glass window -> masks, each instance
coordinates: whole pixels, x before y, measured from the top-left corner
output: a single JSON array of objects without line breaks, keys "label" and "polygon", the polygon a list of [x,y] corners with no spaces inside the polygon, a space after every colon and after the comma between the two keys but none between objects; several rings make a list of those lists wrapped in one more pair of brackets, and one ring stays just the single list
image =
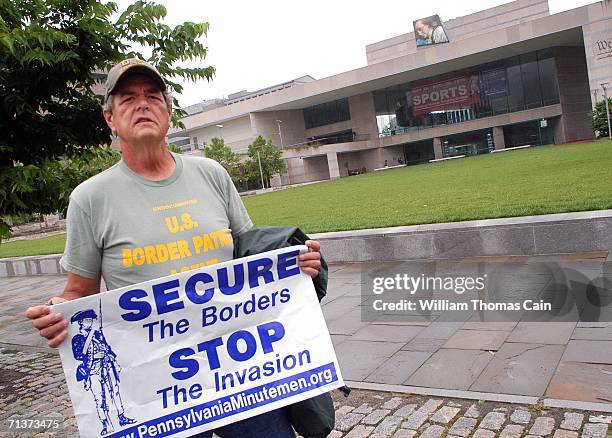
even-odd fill
[{"label": "glass window", "polygon": [[536,53],[534,52],[520,56],[521,64],[521,71],[525,100],[525,105],[527,109],[542,106],[542,97],[541,93],[538,63]]},{"label": "glass window", "polygon": [[523,110],[525,107],[521,74],[521,67],[516,56],[513,58],[509,59],[508,65],[506,69],[506,73],[508,90],[508,104],[510,112]]},{"label": "glass window", "polygon": [[559,94],[555,59],[552,57],[546,57],[546,58],[538,60],[540,85],[542,96],[543,105],[550,105],[559,103]]},{"label": "glass window", "polygon": [[[558,103],[559,95],[555,62],[552,49],[547,49],[497,61],[490,63],[394,86],[374,92],[374,103],[379,135],[384,136],[400,134],[411,131],[425,129],[436,126],[459,123],[485,117]],[[470,99],[465,98],[465,90],[469,91]]]},{"label": "glass window", "polygon": [[306,130],[307,129],[313,128],[343,121],[350,120],[350,113],[348,99],[345,98],[334,101],[321,104],[306,108],[304,108],[303,112]]}]

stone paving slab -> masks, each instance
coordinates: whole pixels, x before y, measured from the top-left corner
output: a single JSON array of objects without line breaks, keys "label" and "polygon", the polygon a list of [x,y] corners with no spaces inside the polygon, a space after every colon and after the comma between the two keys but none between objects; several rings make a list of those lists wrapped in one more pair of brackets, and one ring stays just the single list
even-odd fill
[{"label": "stone paving slab", "polygon": [[566,348],[561,361],[568,361],[594,363],[605,364],[612,364],[612,341],[575,340],[570,340]]},{"label": "stone paving slab", "polygon": [[412,351],[399,350],[373,372],[363,380],[370,382],[393,384],[400,384],[407,380],[432,354],[428,352]]},{"label": "stone paving slab", "polygon": [[519,322],[508,338],[508,342],[544,344],[559,344],[564,345],[568,343],[576,326],[576,322]]},{"label": "stone paving slab", "polygon": [[551,381],[546,394],[550,398],[560,399],[579,400],[588,402],[603,403],[610,403],[612,400],[612,365],[575,362],[565,362],[561,361],[556,372]]},{"label": "stone paving slab", "polygon": [[[477,350],[440,349],[431,357],[405,382],[407,385],[451,389],[468,389],[491,360],[492,356],[489,352]],[[452,372],[442,372],[448,369],[450,363],[452,366]]]},{"label": "stone paving slab", "polygon": [[476,350],[499,350],[508,336],[510,332],[486,330],[459,330],[444,344],[443,348],[465,349]]},{"label": "stone paving slab", "polygon": [[401,343],[379,342],[354,340],[350,339],[343,342],[336,348],[336,353],[339,359],[341,371],[344,378],[348,380],[363,380],[391,357],[405,344]]},{"label": "stone paving slab", "polygon": [[517,343],[506,343],[470,388],[473,391],[494,392],[509,394],[515,394],[539,396],[544,394],[553,375],[560,358],[563,353],[563,346],[555,345],[527,344]]}]

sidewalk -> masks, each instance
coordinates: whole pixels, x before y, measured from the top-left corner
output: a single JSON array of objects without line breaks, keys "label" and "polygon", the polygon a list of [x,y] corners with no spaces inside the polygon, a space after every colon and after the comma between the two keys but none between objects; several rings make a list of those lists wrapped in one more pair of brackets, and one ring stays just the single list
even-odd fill
[{"label": "sidewalk", "polygon": [[[500,436],[606,437],[612,417],[612,323],[557,322],[553,323],[514,322],[494,323],[465,322],[391,321],[363,322],[361,312],[362,271],[370,269],[372,264],[331,264],[328,294],[322,305],[345,380],[355,389],[348,399],[334,391],[337,408],[337,425],[332,437],[406,437],[473,436],[482,438]],[[7,433],[6,419],[14,415],[33,417],[55,413],[61,416],[65,428],[60,436],[76,436],[76,429],[58,355],[45,347],[45,343],[22,315],[26,307],[42,302],[62,289],[65,276],[0,278],[0,436],[33,436],[32,430],[16,435]],[[606,260],[607,252],[546,257],[556,262],[582,268],[586,274],[596,274]],[[502,261],[511,262],[539,261],[537,257],[486,258],[487,262]]]}]

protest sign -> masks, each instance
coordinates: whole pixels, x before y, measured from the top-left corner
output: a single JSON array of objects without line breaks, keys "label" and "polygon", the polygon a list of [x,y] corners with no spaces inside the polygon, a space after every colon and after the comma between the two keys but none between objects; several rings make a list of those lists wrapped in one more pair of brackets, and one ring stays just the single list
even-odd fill
[{"label": "protest sign", "polygon": [[68,339],[60,347],[60,354],[80,433],[84,437],[185,437],[291,404],[343,386],[340,370],[311,279],[299,270],[297,256],[308,249],[304,246],[293,246],[149,281],[53,306],[53,310],[61,313],[69,320]]}]

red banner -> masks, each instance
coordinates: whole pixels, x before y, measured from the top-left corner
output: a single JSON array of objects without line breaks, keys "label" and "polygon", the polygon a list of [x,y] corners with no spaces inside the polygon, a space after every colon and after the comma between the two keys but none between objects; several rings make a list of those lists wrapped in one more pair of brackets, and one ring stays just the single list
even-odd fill
[{"label": "red banner", "polygon": [[480,102],[480,93],[478,79],[478,75],[457,77],[415,86],[411,90],[413,113],[415,116],[428,113],[434,111],[462,108]]}]

